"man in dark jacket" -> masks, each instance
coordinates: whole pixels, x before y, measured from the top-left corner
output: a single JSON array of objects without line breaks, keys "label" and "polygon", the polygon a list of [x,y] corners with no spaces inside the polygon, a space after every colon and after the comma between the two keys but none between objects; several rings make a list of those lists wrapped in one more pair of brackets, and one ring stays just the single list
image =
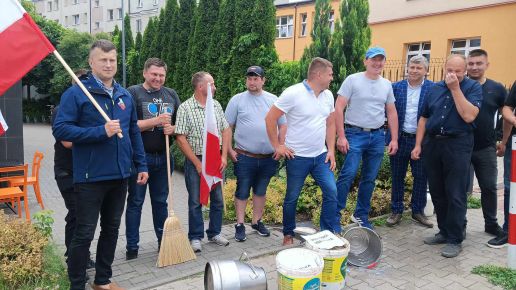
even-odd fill
[{"label": "man in dark jacket", "polygon": [[[112,121],[106,122],[101,115],[78,86],[74,85],[65,92],[61,99],[60,108],[53,126],[53,134],[57,140],[66,140],[72,142],[73,166],[73,178],[76,196],[76,211],[77,221],[76,230],[69,249],[68,273],[71,284],[70,289],[85,289],[85,274],[88,258],[88,250],[94,235],[99,216],[101,229],[97,247],[94,289],[121,289],[110,281],[112,273],[111,265],[113,261],[121,218],[124,208],[127,189],[127,180],[131,174],[133,162],[138,172],[138,184],[145,184],[148,177],[143,145],[137,122],[136,110],[130,94],[113,79],[116,72],[116,48],[111,42],[104,40],[97,40],[90,49],[89,62],[92,71],[82,83],[96,100]],[[117,133],[123,133],[123,138],[116,137]]]}]

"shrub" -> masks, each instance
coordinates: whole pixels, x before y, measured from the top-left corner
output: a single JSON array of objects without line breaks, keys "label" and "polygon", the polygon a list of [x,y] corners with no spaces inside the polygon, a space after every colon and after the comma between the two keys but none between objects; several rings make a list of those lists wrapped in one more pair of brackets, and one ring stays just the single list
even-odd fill
[{"label": "shrub", "polygon": [[34,222],[33,226],[43,234],[47,239],[51,238],[52,234],[52,226],[54,222],[52,215],[54,212],[51,210],[43,210],[34,214],[33,217]]}]

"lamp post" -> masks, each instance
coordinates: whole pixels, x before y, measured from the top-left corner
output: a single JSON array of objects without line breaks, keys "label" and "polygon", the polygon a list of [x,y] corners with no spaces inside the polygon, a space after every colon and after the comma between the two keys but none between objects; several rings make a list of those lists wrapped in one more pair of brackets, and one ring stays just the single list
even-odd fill
[{"label": "lamp post", "polygon": [[121,0],[122,20],[121,28],[122,36],[122,83],[123,87],[126,87],[126,61],[125,34],[125,19],[124,14],[125,16],[124,9],[124,0]]}]

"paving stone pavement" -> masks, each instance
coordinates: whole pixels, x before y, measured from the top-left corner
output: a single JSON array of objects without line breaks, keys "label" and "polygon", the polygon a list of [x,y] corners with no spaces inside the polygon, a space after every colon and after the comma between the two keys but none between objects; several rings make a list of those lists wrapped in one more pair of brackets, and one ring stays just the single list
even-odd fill
[{"label": "paving stone pavement", "polygon": [[[462,254],[454,259],[447,259],[440,256],[440,247],[423,245],[422,238],[435,233],[435,229],[422,228],[410,220],[404,220],[397,228],[378,227],[378,232],[382,237],[384,250],[377,268],[369,270],[349,266],[346,285],[350,289],[501,289],[491,285],[485,278],[469,273],[474,266],[488,263],[502,265],[506,264],[507,248],[497,250],[486,247],[485,242],[491,237],[483,232],[483,220],[481,210],[468,210],[468,234]],[[266,270],[268,279],[268,289],[277,289],[277,279],[274,254],[283,249],[280,245],[283,238],[279,229],[274,229],[270,238],[259,237],[248,228],[248,240],[243,243],[236,243],[233,239],[228,247],[220,247],[203,241],[203,251],[196,260],[178,265],[161,268],[155,266],[157,258],[157,244],[153,229],[150,202],[147,198],[143,208],[140,232],[140,253],[138,259],[125,262],[125,226],[122,222],[113,268],[113,280],[129,289],[203,289],[203,269],[208,260],[237,260],[243,251],[247,252],[255,265],[262,267]],[[53,176],[53,140],[50,127],[46,125],[24,124],[24,137],[25,162],[31,162],[33,154],[37,149],[45,154],[40,174],[42,193],[46,208],[54,210],[54,241],[64,249],[64,220],[66,210]],[[180,173],[173,173],[174,211],[181,220],[186,233],[187,227],[187,195],[183,177]],[[31,190],[29,195],[31,214],[36,212],[40,209]],[[222,234],[231,239],[234,233],[233,224],[223,225]],[[99,229],[98,228],[91,249],[94,256]],[[499,172],[499,189],[501,186],[501,172]],[[503,213],[499,210],[499,221]],[[500,197],[504,194],[499,190]]]}]

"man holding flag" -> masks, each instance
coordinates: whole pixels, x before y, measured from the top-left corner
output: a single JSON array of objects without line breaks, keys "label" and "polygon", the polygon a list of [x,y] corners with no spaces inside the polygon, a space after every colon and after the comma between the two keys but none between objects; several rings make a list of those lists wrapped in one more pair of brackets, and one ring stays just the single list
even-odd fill
[{"label": "man holding flag", "polygon": [[224,205],[221,185],[223,172],[227,164],[227,152],[231,138],[231,130],[224,116],[223,110],[219,102],[213,99],[212,93],[216,90],[213,78],[208,72],[197,72],[192,77],[192,84],[194,91],[194,95],[179,106],[177,113],[177,120],[175,132],[177,136],[176,141],[179,147],[186,157],[184,167],[185,182],[189,196],[188,198],[189,226],[188,238],[194,251],[199,253],[202,249],[201,242],[204,236],[204,225],[201,207],[208,204],[208,198],[211,198],[209,218],[209,226],[206,232],[209,240],[221,246],[227,246],[230,242],[221,235],[222,218]]}]

